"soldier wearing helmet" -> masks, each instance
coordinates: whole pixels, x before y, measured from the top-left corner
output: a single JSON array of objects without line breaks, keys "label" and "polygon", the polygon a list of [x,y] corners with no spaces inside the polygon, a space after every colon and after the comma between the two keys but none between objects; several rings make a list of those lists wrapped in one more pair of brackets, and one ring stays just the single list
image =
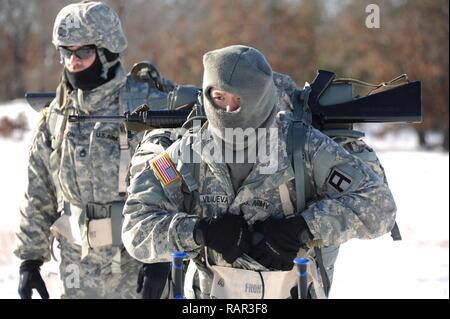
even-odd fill
[{"label": "soldier wearing helmet", "polygon": [[[70,76],[72,72],[80,73],[86,70],[84,69],[67,70],[73,65],[70,59],[75,57],[82,60],[78,55],[96,51],[95,59],[85,58],[94,63],[89,65],[91,68],[89,76],[94,76],[95,80],[88,80],[88,82],[95,82],[90,84],[89,88],[96,84],[107,81],[112,75],[112,69],[119,61],[120,55],[127,47],[127,41],[122,29],[120,20],[116,13],[109,7],[102,3],[98,2],[84,1],[86,2],[72,4],[65,7],[59,12],[55,20],[53,32],[53,43],[58,50],[60,50],[62,62],[66,65],[66,71]],[[87,49],[78,54],[69,54],[77,49]],[[72,76],[73,81],[79,80],[79,76]],[[87,75],[82,78],[89,78]]]},{"label": "soldier wearing helmet", "polygon": [[44,111],[44,115],[35,132],[29,153],[28,178],[24,200],[20,209],[21,219],[15,254],[21,259],[19,293],[22,298],[31,298],[32,289],[37,289],[42,298],[50,297],[40,274],[40,265],[50,260],[53,237],[58,241],[61,254],[60,263],[60,274],[62,285],[62,298],[137,298],[136,283],[142,264],[129,256],[121,242],[122,211],[126,195],[126,181],[129,161],[142,137],[142,133],[130,134],[122,123],[71,123],[67,121],[68,115],[121,115],[145,103],[152,109],[166,108],[164,103],[152,103],[152,101],[164,101],[168,91],[174,88],[170,81],[162,80],[163,85],[156,86],[149,82],[140,81],[125,72],[120,59],[128,44],[118,16],[110,7],[100,2],[84,1],[66,6],[58,14],[55,20],[53,32],[53,43],[59,52],[64,67],[56,97]]}]

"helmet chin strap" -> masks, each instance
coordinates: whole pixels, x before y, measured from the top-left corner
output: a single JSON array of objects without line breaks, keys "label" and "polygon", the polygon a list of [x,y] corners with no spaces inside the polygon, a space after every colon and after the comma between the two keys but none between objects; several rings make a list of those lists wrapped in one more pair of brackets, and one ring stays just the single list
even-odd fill
[{"label": "helmet chin strap", "polygon": [[102,72],[101,77],[105,79],[107,78],[108,70],[118,62],[120,58],[120,53],[118,57],[118,58],[111,61],[108,61],[104,53],[104,49],[102,48],[98,48],[97,50],[97,54],[102,65]]}]

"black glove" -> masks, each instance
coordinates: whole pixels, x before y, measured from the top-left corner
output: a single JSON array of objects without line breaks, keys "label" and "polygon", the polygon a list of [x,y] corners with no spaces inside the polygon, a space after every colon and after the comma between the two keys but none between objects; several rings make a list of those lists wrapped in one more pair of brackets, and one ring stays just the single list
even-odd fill
[{"label": "black glove", "polygon": [[162,294],[168,280],[168,276],[170,272],[171,267],[171,263],[167,262],[162,263],[143,264],[139,272],[138,277],[137,284],[137,288],[136,292],[140,294],[142,290],[142,299],[161,299]]},{"label": "black glove", "polygon": [[22,300],[23,299],[31,299],[32,293],[33,288],[37,290],[40,295],[42,299],[49,299],[49,294],[47,290],[44,282],[40,274],[40,267],[44,263],[40,260],[27,260],[23,261],[19,269],[20,277],[18,292]]},{"label": "black glove", "polygon": [[300,248],[313,238],[303,217],[299,216],[279,219],[268,219],[262,222],[260,221],[254,223],[253,229],[256,233],[260,233],[262,239],[253,244],[250,255],[263,266],[279,270],[290,270],[293,266],[293,260],[296,256]]},{"label": "black glove", "polygon": [[250,233],[248,229],[248,224],[242,216],[227,213],[214,217],[205,217],[198,220],[194,228],[194,238],[197,244],[206,246],[220,253],[228,263],[232,263],[244,253],[248,253],[250,250]]}]

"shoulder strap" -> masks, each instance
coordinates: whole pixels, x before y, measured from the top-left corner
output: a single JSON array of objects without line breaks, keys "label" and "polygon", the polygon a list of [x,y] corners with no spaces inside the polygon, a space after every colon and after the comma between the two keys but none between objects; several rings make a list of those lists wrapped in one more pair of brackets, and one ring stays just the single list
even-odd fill
[{"label": "shoulder strap", "polygon": [[294,170],[295,178],[296,197],[297,207],[296,206],[297,212],[302,212],[306,206],[306,198],[305,185],[307,184],[305,178],[305,156],[304,151],[306,140],[306,135],[307,129],[305,121],[305,116],[310,89],[307,88],[303,90],[296,90],[293,94],[293,102],[294,110],[292,119],[288,131],[287,151]]},{"label": "shoulder strap", "polygon": [[182,190],[184,197],[184,207],[186,212],[190,214],[195,214],[194,209],[195,205],[199,203],[199,185],[200,167],[200,163],[190,163],[188,164],[183,164],[180,169],[180,172],[182,176],[183,181],[182,186]]},{"label": "shoulder strap", "polygon": [[[199,198],[200,179],[200,175],[201,163],[194,161],[190,163],[181,163],[179,168],[182,179],[182,190],[184,197],[184,207],[186,212],[190,214],[196,214],[194,207],[199,204],[200,196]],[[191,134],[189,145],[193,145],[193,137]],[[191,129],[195,131],[195,126]]]},{"label": "shoulder strap", "polygon": [[125,124],[121,124],[119,134],[119,150],[120,154],[119,165],[118,188],[119,196],[126,196],[127,180],[126,182],[128,171],[128,167],[131,160],[131,155],[130,148],[128,140],[128,134],[126,129]]},{"label": "shoulder strap", "polygon": [[[64,83],[60,83],[58,87],[56,92],[56,96],[55,100],[51,103],[47,112],[48,119],[47,120],[47,125],[50,133],[51,139],[51,146],[53,150],[57,150],[61,145],[67,121],[69,113],[69,111],[66,106],[68,102],[68,95],[67,90]],[[58,108],[55,107],[58,106]]]},{"label": "shoulder strap", "polygon": [[[183,163],[179,168],[180,173],[182,176],[182,189],[184,197],[184,203],[185,211],[190,214],[196,214],[194,207],[199,204],[200,196],[199,198],[200,177],[201,163],[194,161],[191,163]],[[200,102],[195,108],[183,126],[183,128],[188,129],[193,134],[199,132],[206,120],[203,109]],[[193,135],[190,135],[190,139],[189,145],[193,145]],[[201,125],[197,125],[196,120],[201,121]]]},{"label": "shoulder strap", "polygon": [[[140,83],[134,80],[131,76],[127,76],[126,84],[121,88],[119,96],[119,111],[122,115],[131,110],[134,110],[136,105],[145,103],[148,95],[149,87],[144,83]],[[128,139],[128,132],[125,124],[124,123],[120,125],[119,132],[119,148],[120,152],[118,182],[118,190],[119,196],[126,196],[128,167],[131,160],[131,152]]]},{"label": "shoulder strap", "polygon": [[[293,118],[290,124],[288,133],[287,150],[294,170],[297,208],[296,208],[298,213],[302,212],[306,207],[306,196],[307,192],[306,188],[310,185],[306,182],[305,175],[305,152],[304,152],[306,141],[307,125],[311,119],[308,115],[308,99],[310,91],[309,86],[302,90],[296,90],[293,94],[293,105],[294,107]],[[328,295],[330,284],[330,280],[324,266],[321,249],[320,247],[315,247],[316,262],[319,269],[322,280],[324,290],[326,295]]]},{"label": "shoulder strap", "polygon": [[69,109],[67,106],[69,100],[67,90],[63,82],[61,82],[56,91],[56,98],[50,104],[46,111],[46,117],[45,119],[48,130],[50,134],[50,146],[52,150],[49,160],[51,175],[56,191],[56,196],[58,200],[58,206],[57,210],[59,211],[63,210],[62,190],[59,181],[59,171],[61,148],[63,138],[69,113]]}]

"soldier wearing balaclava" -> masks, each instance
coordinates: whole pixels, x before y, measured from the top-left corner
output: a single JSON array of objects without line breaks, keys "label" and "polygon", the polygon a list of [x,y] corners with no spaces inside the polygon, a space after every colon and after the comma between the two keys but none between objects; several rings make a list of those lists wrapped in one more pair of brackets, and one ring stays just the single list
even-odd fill
[{"label": "soldier wearing balaclava", "polygon": [[[246,46],[237,45],[209,52],[203,58],[204,71],[203,82],[204,106],[210,129],[215,141],[223,148],[223,154],[228,151],[234,152],[233,159],[244,158],[244,163],[238,163],[234,160],[227,163],[235,190],[237,189],[253,167],[255,157],[248,154],[258,154],[257,146],[263,139],[260,128],[267,128],[274,121],[277,110],[276,103],[277,96],[271,67],[264,56],[258,50]],[[211,97],[212,88],[223,90],[240,98],[240,106],[235,112],[228,112],[217,107]],[[254,134],[244,137],[243,143],[238,143],[232,134],[226,134],[226,128],[231,130],[238,128],[243,130],[250,129],[254,130]]]},{"label": "soldier wearing balaclava", "polygon": [[[300,254],[310,261],[307,280],[311,297],[325,297],[328,290],[319,279],[314,253],[309,245],[318,244],[329,250],[323,253],[323,269],[331,277],[339,245],[351,238],[372,238],[391,231],[395,217],[395,204],[388,187],[370,167],[312,126],[303,126],[305,139],[303,163],[305,180],[312,189],[306,197],[306,207],[303,211],[296,210],[297,202],[292,161],[287,152],[287,138],[290,121],[289,111],[284,111],[280,91],[284,89],[262,53],[251,47],[235,45],[205,53],[204,57],[203,98],[207,123],[199,128],[190,131],[155,158],[149,151],[151,144],[143,140],[135,161],[148,163],[131,177],[128,197],[123,212],[125,217],[122,235],[125,246],[132,256],[144,262],[170,261],[172,252],[183,250],[190,260],[185,277],[184,293],[189,298],[287,298],[295,296],[297,273],[292,260]],[[269,174],[262,169],[268,166],[258,159],[242,163],[231,161],[225,156],[216,158],[210,154],[210,146],[219,145],[236,156],[268,143],[272,140],[260,135],[239,141],[227,134],[227,130],[263,129],[271,128],[277,131],[275,153],[278,165]],[[336,176],[345,176],[347,182],[336,180]],[[189,160],[199,158],[198,162]]]}]

